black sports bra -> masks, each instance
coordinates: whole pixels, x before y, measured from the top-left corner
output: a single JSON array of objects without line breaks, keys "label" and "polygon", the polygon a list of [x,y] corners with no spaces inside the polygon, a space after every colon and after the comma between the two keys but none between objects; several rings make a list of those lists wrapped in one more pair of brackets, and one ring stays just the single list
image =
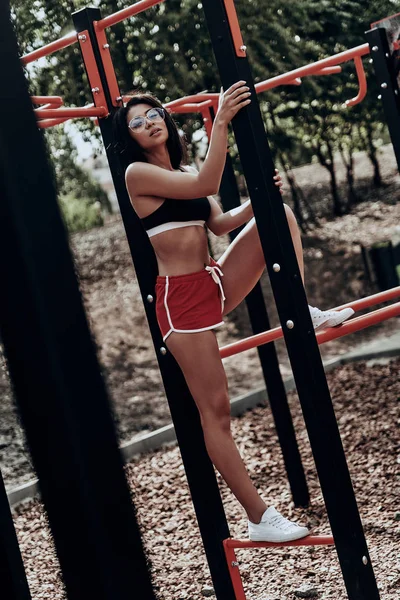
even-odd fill
[{"label": "black sports bra", "polygon": [[[210,215],[211,211],[211,206],[208,198],[202,197],[189,200],[179,200],[166,198],[162,204],[157,209],[147,216],[141,219],[143,225],[149,237],[153,236],[166,231],[187,226],[204,226]],[[179,170],[185,172],[192,167],[185,168],[180,165]]]},{"label": "black sports bra", "polygon": [[143,225],[150,237],[171,229],[195,225],[203,226],[210,216],[211,208],[208,198],[205,197],[188,200],[165,199],[163,203],[154,211],[149,215],[141,219]]}]

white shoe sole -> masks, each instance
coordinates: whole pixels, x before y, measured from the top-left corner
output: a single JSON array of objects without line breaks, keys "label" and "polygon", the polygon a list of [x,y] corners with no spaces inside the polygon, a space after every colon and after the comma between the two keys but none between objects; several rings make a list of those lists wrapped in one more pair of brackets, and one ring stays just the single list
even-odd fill
[{"label": "white shoe sole", "polygon": [[269,536],[265,536],[249,535],[249,540],[257,542],[262,542],[281,543],[298,540],[307,536],[310,535],[310,531],[306,528],[298,528],[301,530],[296,533],[284,537],[275,536],[273,535]]}]

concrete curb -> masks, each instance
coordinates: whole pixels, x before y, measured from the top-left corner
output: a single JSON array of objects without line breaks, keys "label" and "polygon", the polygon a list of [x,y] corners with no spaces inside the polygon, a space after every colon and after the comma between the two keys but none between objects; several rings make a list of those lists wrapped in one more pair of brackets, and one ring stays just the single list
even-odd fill
[{"label": "concrete curb", "polygon": [[[171,423],[152,432],[137,436],[130,441],[124,443],[119,447],[125,462],[140,454],[156,450],[166,444],[176,442],[175,426]],[[342,356],[324,362],[325,372],[329,372],[339,366],[356,361],[396,357],[400,354],[400,344],[394,345],[380,349],[371,349],[367,346],[363,349],[353,351]],[[239,396],[231,401],[231,416],[239,416],[247,410],[266,403],[268,396],[265,388],[260,388],[252,392]],[[13,507],[22,502],[40,496],[38,480],[34,479],[10,490],[7,494],[10,506]],[[286,392],[292,391],[295,387],[294,377],[289,377],[284,382]]]}]

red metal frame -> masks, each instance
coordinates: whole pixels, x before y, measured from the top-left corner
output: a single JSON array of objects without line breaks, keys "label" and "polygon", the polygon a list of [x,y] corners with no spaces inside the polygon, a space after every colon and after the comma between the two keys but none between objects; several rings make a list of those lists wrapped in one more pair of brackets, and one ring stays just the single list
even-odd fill
[{"label": "red metal frame", "polygon": [[39,59],[52,53],[56,51],[67,47],[74,44],[77,40],[77,33],[74,31],[59,39],[25,55],[21,58],[21,62],[25,65]]},{"label": "red metal frame", "polygon": [[164,2],[164,0],[141,0],[133,5],[117,12],[104,18],[96,23],[98,31],[104,30],[106,28],[116,24],[129,17],[140,13],[146,10],[151,7]]},{"label": "red metal frame", "polygon": [[40,129],[44,129],[49,128],[62,123],[66,122],[70,120],[70,117],[66,117],[64,118],[56,119],[50,118],[52,119],[46,119],[40,120],[37,122],[38,126]]},{"label": "red metal frame", "polygon": [[[392,305],[352,319],[335,328],[330,328],[316,333],[317,343],[321,344],[334,339],[350,334],[388,319],[400,315],[400,302]],[[283,337],[282,328],[278,327],[268,331],[252,336],[225,346],[220,348],[220,352],[221,358],[226,358],[242,352],[279,339]],[[351,307],[355,310],[360,310],[387,301],[400,297],[400,286],[395,288],[358,300],[343,305],[338,309]]]},{"label": "red metal frame", "polygon": [[59,108],[63,103],[62,97],[56,96],[51,97],[41,96],[32,96],[32,101],[34,104],[47,103],[34,111],[40,128],[47,128],[65,122],[71,118],[102,117],[106,117],[108,114],[107,104],[102,85],[88,31],[83,31],[78,35],[74,32],[65,36],[56,42],[49,44],[41,49],[23,57],[22,61],[26,63],[51,53],[61,48],[67,47],[78,40],[87,70],[88,77],[94,101],[94,105],[78,108],[71,107]]},{"label": "red metal frame", "polygon": [[400,17],[400,13],[395,13],[397,14],[391,15],[389,16],[372,23],[371,24],[371,28],[374,28],[378,26],[382,23],[396,17]]},{"label": "red metal frame", "polygon": [[94,22],[94,28],[96,35],[101,58],[105,73],[109,88],[113,106],[119,106],[122,104],[122,100],[119,86],[117,80],[111,57],[109,45],[106,37],[105,30],[99,27],[99,22]]},{"label": "red metal frame", "polygon": [[234,4],[234,0],[224,0],[225,8],[227,14],[228,22],[231,32],[235,50],[236,56],[240,57],[246,57],[246,47],[244,44],[240,27],[235,6]]},{"label": "red metal frame", "polygon": [[354,58],[359,85],[359,91],[356,97],[352,99],[346,101],[346,105],[351,107],[361,102],[365,98],[367,91],[367,84],[366,77],[363,65],[362,59],[359,55]]},{"label": "red metal frame", "polygon": [[336,74],[341,73],[342,69],[340,65],[334,65],[336,66],[329,67],[325,67],[321,68],[321,70],[316,72],[315,75],[325,75]]},{"label": "red metal frame", "polygon": [[105,107],[95,107],[91,105],[87,107],[71,108],[45,109],[41,108],[35,111],[37,118],[42,119],[74,118],[85,117],[103,117],[107,116],[108,112]]},{"label": "red metal frame", "polygon": [[[281,75],[276,76],[260,83],[256,84],[255,87],[257,93],[263,92],[281,85],[286,85],[290,83],[295,79],[307,76],[329,74],[340,72],[329,70],[333,67],[337,67],[341,64],[366,55],[370,53],[369,44],[364,44],[310,64],[293,70]],[[362,73],[358,60],[356,66],[360,84],[360,88],[365,85],[365,93],[366,87],[365,72],[363,77],[363,68]],[[345,104],[352,107],[356,102],[352,99]],[[358,102],[362,100],[360,92]]]},{"label": "red metal frame", "polygon": [[252,548],[265,548],[288,547],[327,545],[334,545],[334,540],[332,536],[309,536],[295,541],[282,543],[262,542],[253,542],[249,540],[237,540],[229,538],[223,541],[223,545],[228,567],[235,594],[236,600],[246,600],[246,596],[240,574],[239,567],[239,562],[236,556],[235,549]]},{"label": "red metal frame", "polygon": [[[369,53],[369,45],[365,44],[315,62],[259,83],[254,86],[257,93],[271,89],[281,85],[301,85],[301,77],[312,75],[328,75],[341,72],[340,64],[354,59],[360,87],[358,95],[354,98],[346,102],[346,106],[353,106],[365,97],[367,85],[361,57]],[[80,32],[79,37],[75,31],[22,57],[21,61],[26,64],[73,44],[79,41],[87,70],[95,105],[100,108],[107,106],[101,84],[100,78],[94,58],[93,51],[88,32]],[[113,106],[119,106],[122,102],[118,84],[113,66],[105,33],[105,29],[160,3],[165,0],[141,0],[131,6],[106,17],[94,24],[95,31],[99,45],[106,76],[111,93]],[[178,99],[165,105],[167,109],[177,113],[182,112],[200,112],[204,117],[208,135],[210,134],[209,118],[199,104],[210,99],[215,106],[218,101],[218,93],[202,93]],[[246,54],[233,0],[224,0],[227,14],[235,46],[237,56],[245,56]],[[53,121],[49,120],[41,127],[50,127],[51,123],[56,124],[64,121],[66,117],[61,120],[56,116]],[[96,115],[105,117],[108,113]]]},{"label": "red metal frame", "polygon": [[55,107],[63,105],[63,99],[59,96],[31,96],[32,103],[34,104],[38,104],[39,105],[44,104],[47,106],[51,106]]},{"label": "red metal frame", "polygon": [[[213,124],[213,120],[210,111],[210,106],[212,106],[212,104],[207,106],[204,105],[207,103],[203,103],[203,106],[201,110],[203,121],[205,127],[208,140],[210,140],[212,132]],[[214,107],[214,111],[216,112],[215,109]]]},{"label": "red metal frame", "polygon": [[93,115],[96,116],[107,116],[108,112],[104,107],[108,107],[96,61],[92,45],[88,31],[82,31],[79,36],[79,42],[85,65],[92,93],[95,106],[99,108],[103,108],[107,113],[104,115]]}]

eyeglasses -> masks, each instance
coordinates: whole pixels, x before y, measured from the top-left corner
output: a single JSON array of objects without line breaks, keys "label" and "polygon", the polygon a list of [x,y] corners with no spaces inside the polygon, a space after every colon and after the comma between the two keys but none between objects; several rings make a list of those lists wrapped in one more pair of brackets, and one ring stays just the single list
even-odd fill
[{"label": "eyeglasses", "polygon": [[138,133],[144,130],[146,126],[146,119],[150,120],[153,123],[162,122],[165,118],[165,110],[162,108],[154,107],[146,111],[145,116],[139,116],[133,117],[130,121],[128,126],[133,132]]}]

